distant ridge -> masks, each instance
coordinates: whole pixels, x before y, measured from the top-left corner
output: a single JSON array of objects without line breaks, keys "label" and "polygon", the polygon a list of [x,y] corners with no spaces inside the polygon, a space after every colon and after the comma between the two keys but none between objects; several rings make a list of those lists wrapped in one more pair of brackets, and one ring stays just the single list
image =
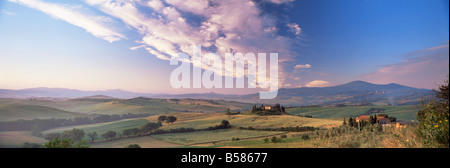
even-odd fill
[{"label": "distant ridge", "polygon": [[89,97],[97,95],[107,96],[113,98],[125,98],[123,99],[138,97],[140,96],[147,97],[153,96],[155,94],[143,93],[139,93],[121,90],[119,89],[113,89],[101,91],[83,91],[75,89],[59,88],[55,88],[40,87],[36,88],[33,88],[17,90],[12,90],[0,89],[0,98],[37,98],[42,97],[42,98],[46,97],[67,98],[74,98]]},{"label": "distant ridge", "polygon": [[363,81],[353,81],[348,83],[329,87],[313,87],[291,88],[283,88],[279,89],[277,98],[269,100],[261,100],[258,93],[244,95],[222,94],[212,92],[208,93],[169,94],[162,94],[140,93],[133,92],[116,89],[100,91],[83,91],[74,89],[56,88],[47,88],[43,87],[27,89],[15,90],[0,89],[0,98],[22,98],[45,97],[69,98],[112,99],[116,98],[125,99],[140,97],[165,98],[182,98],[205,99],[218,99],[227,100],[250,103],[280,103],[286,105],[298,106],[307,105],[322,105],[345,104],[363,104],[372,103],[398,105],[407,104],[418,104],[420,98],[431,94],[433,92],[428,89],[420,89],[401,85],[393,83],[387,84],[374,84]]}]

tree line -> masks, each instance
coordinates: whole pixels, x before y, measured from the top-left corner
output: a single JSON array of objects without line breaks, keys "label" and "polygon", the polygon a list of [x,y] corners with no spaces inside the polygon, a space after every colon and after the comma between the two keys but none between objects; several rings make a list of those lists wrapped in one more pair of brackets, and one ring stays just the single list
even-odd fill
[{"label": "tree line", "polygon": [[76,117],[72,119],[57,119],[53,118],[49,119],[43,119],[23,120],[23,119],[15,121],[10,121],[0,122],[0,131],[11,131],[30,130],[33,135],[38,135],[42,131],[49,129],[58,127],[78,125],[93,124],[98,123],[115,121],[124,119],[148,117],[153,114],[135,114],[127,113],[129,114],[117,115],[100,115],[93,117]]},{"label": "tree line", "polygon": [[231,128],[231,126],[228,120],[222,120],[220,124],[215,126],[209,127],[206,129],[202,129],[186,128],[182,127],[178,128],[174,128],[166,130],[158,129],[163,125],[160,121],[156,123],[148,123],[145,125],[140,128],[142,129],[136,128],[127,129],[123,130],[122,135],[127,137],[134,136],[139,136],[153,134],[177,133],[182,133],[200,131],[223,129]]},{"label": "tree line", "polygon": [[244,128],[246,127],[239,127],[239,129],[248,130],[252,130],[269,131],[279,131],[296,132],[302,132],[318,130],[320,128],[317,128],[309,126],[304,126],[300,127],[300,126],[293,127],[289,127],[271,128],[256,128],[249,126],[251,127]]}]

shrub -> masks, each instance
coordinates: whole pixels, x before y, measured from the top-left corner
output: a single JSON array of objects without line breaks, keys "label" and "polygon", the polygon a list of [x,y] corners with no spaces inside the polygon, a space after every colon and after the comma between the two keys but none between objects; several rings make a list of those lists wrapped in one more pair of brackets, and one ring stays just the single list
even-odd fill
[{"label": "shrub", "polygon": [[271,139],[272,143],[279,143],[283,140],[281,138],[273,137]]},{"label": "shrub", "polygon": [[306,140],[310,139],[309,135],[307,134],[303,134],[301,138],[302,140]]},{"label": "shrub", "polygon": [[129,145],[124,148],[141,148],[140,145],[136,144],[129,144]]},{"label": "shrub", "polygon": [[449,85],[449,80],[447,79],[444,84],[439,87],[439,90],[434,90],[435,95],[426,102],[423,99],[421,102],[421,108],[417,114],[417,118],[419,121],[417,132],[418,136],[422,138],[424,145],[430,147],[449,147]]}]

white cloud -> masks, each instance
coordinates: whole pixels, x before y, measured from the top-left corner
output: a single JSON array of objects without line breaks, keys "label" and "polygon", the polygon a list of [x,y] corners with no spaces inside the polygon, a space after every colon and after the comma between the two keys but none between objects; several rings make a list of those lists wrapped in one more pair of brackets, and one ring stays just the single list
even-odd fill
[{"label": "white cloud", "polygon": [[147,5],[157,11],[159,11],[164,7],[163,3],[159,0],[151,0],[147,2]]},{"label": "white cloud", "polygon": [[266,0],[268,1],[276,4],[280,4],[292,2],[295,0]]},{"label": "white cloud", "polygon": [[[143,47],[151,54],[160,59],[166,60],[180,52],[184,52],[192,57],[192,46],[198,44],[202,45],[202,53],[216,53],[224,59],[226,53],[234,53],[239,52],[245,54],[249,52],[256,53],[278,53],[280,63],[291,60],[295,55],[291,49],[294,38],[277,35],[276,18],[264,14],[252,0],[163,0],[85,0],[86,4],[96,8],[109,16],[107,17],[97,17],[86,14],[64,5],[43,2],[39,0],[11,0],[42,11],[56,18],[64,20],[70,23],[83,28],[95,36],[113,42],[125,37],[102,24],[112,20],[108,17],[118,18],[129,28],[138,32],[140,36],[135,47],[129,47],[132,51]],[[199,16],[200,20],[196,20],[199,24],[190,24],[192,18],[184,16],[187,12]],[[279,4],[293,2],[290,0],[272,0],[268,2]],[[291,23],[290,29],[297,31],[302,29],[297,24]],[[144,13],[142,7],[154,9],[151,13]],[[236,72],[233,76],[243,76],[245,71]],[[283,69],[279,67],[279,76],[283,77]],[[256,66],[256,62],[250,62],[249,67]]]},{"label": "white cloud", "polygon": [[[203,53],[211,52],[215,52],[223,57],[227,52],[256,53],[268,53],[272,52],[279,53],[281,62],[288,60],[293,56],[290,49],[291,39],[276,35],[275,21],[269,17],[262,17],[261,12],[258,8],[255,3],[249,0],[231,0],[227,1],[217,0],[213,0],[209,1],[205,0],[196,1],[166,0],[167,6],[159,0],[155,0],[147,1],[146,5],[154,9],[158,13],[156,17],[142,14],[137,8],[138,3],[131,1],[95,0],[86,0],[87,3],[114,17],[118,18],[128,25],[138,30],[143,36],[139,43],[152,48],[147,50],[152,54],[160,58],[166,59],[167,56],[174,55],[179,52],[184,52],[192,56],[192,46],[196,44],[201,44]],[[183,17],[180,11],[185,11],[194,13],[203,17],[204,19],[199,27],[192,26],[187,23],[188,18]],[[214,46],[217,50],[209,50],[204,47]],[[245,72],[238,72],[233,76],[242,76]],[[165,54],[164,57],[153,54],[155,53]],[[257,66],[255,61],[252,66]],[[215,5],[209,5],[210,2]]]},{"label": "white cloud", "polygon": [[13,2],[28,6],[28,7],[36,9],[45,13],[53,17],[67,22],[71,24],[82,28],[93,35],[93,36],[101,38],[110,42],[117,41],[121,39],[125,39],[125,36],[121,34],[116,32],[108,27],[106,23],[110,22],[111,20],[110,18],[102,16],[96,16],[90,15],[80,12],[80,8],[76,6],[72,6],[59,4],[49,3],[38,0],[10,0],[8,1]]},{"label": "white cloud", "polygon": [[298,64],[300,65],[295,65],[294,69],[307,69],[313,67],[309,64],[303,64],[305,65]]},{"label": "white cloud", "polygon": [[306,84],[304,85],[307,87],[326,87],[331,86],[331,83],[327,81],[321,80],[316,80],[309,82]]},{"label": "white cloud", "polygon": [[208,1],[209,0],[165,0],[165,2],[171,5],[176,7],[176,8],[181,10],[198,14],[202,14],[207,7],[209,6]]},{"label": "white cloud", "polygon": [[294,33],[295,35],[300,36],[302,32],[302,30],[299,26],[299,25],[295,23],[291,23],[286,25],[289,27],[290,31]]}]

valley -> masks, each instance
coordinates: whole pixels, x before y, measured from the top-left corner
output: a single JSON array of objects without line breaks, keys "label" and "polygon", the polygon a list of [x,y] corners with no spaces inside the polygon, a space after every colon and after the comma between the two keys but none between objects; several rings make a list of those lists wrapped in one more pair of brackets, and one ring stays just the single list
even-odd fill
[{"label": "valley", "polygon": [[[357,142],[356,148],[367,145],[363,139],[377,141],[373,147],[391,147],[391,144],[386,145],[386,139],[391,140],[394,133],[378,132],[369,133],[363,137],[348,135],[346,140],[341,139],[347,135],[335,137],[333,132],[343,129],[351,132],[355,128],[346,128],[342,127],[344,120],[364,115],[377,115],[382,114],[394,117],[399,121],[417,122],[416,115],[419,108],[417,102],[420,97],[428,95],[429,91],[392,84],[386,85],[377,85],[359,81],[331,87],[317,88],[281,89],[277,99],[263,101],[254,99],[252,95],[222,95],[218,94],[174,95],[159,95],[159,98],[138,97],[130,98],[116,98],[109,95],[99,95],[69,98],[61,97],[0,98],[0,147],[23,147],[24,143],[37,145],[47,142],[56,136],[70,136],[71,131],[83,130],[83,139],[91,148],[122,148],[132,144],[150,148],[195,147],[340,147],[350,144],[340,144],[336,141],[351,141],[350,146]],[[144,125],[159,123],[161,116],[176,118],[171,122],[161,122],[160,126],[153,125],[147,131],[143,132]],[[61,89],[46,89],[48,95],[57,95],[69,92],[58,93]],[[268,109],[274,109],[276,103],[281,103],[277,108],[281,113],[263,112]],[[32,93],[47,94],[29,90],[20,93]],[[230,126],[225,127],[221,126],[225,120]],[[75,94],[88,93],[69,90]],[[253,114],[255,107],[261,111]],[[88,135],[95,133],[94,140]],[[395,94],[396,98],[388,99]]]}]

